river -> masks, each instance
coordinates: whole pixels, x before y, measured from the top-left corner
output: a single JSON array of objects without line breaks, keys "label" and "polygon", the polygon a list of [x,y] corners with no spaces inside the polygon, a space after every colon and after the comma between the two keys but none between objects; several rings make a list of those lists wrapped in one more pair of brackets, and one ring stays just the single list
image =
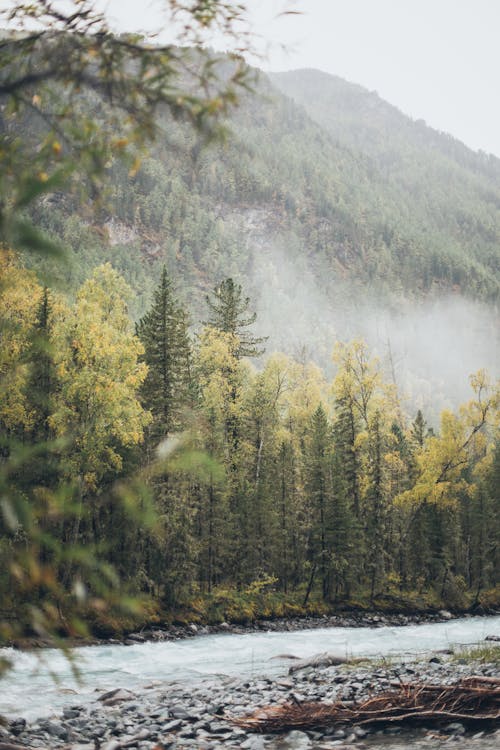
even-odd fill
[{"label": "river", "polygon": [[329,651],[344,656],[394,657],[415,655],[435,650],[478,643],[490,634],[500,635],[500,617],[469,617],[442,622],[394,627],[331,628],[285,632],[203,635],[175,642],[145,643],[131,646],[105,645],[77,648],[72,651],[73,663],[82,674],[78,681],[72,672],[72,666],[60,651],[49,649],[33,652],[22,652],[11,649],[0,650],[0,654],[12,660],[12,669],[0,681],[0,715],[33,718],[59,712],[65,707],[76,703],[83,705],[96,700],[96,691],[121,687],[136,690],[151,684],[163,687],[170,683],[199,682],[215,676],[276,676],[286,674],[289,663],[278,656],[287,654],[305,658],[323,651]]}]

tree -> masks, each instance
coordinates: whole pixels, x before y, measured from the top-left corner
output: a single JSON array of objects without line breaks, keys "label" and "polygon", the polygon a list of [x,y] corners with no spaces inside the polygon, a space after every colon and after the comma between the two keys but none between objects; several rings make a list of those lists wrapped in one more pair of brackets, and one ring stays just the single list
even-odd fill
[{"label": "tree", "polygon": [[324,407],[321,403],[312,416],[310,427],[310,436],[306,459],[307,463],[306,475],[308,492],[310,497],[312,519],[310,540],[309,544],[311,557],[312,569],[319,568],[322,585],[322,597],[326,600],[330,597],[331,589],[330,571],[331,553],[332,507],[331,467],[332,457],[332,437],[331,430]]},{"label": "tree", "polygon": [[261,355],[265,351],[257,346],[265,341],[267,337],[255,337],[246,329],[254,324],[257,316],[255,312],[249,314],[250,297],[243,297],[242,287],[234,282],[232,278],[227,278],[214,288],[212,295],[206,295],[206,301],[210,311],[210,316],[206,324],[235,337],[236,343],[235,355],[239,359],[243,357],[253,357]]},{"label": "tree", "polygon": [[78,293],[75,305],[54,333],[57,371],[60,381],[60,392],[56,408],[49,421],[57,436],[68,438],[70,444],[66,470],[68,477],[77,477],[83,497],[95,492],[103,478],[116,476],[122,469],[122,452],[125,447],[137,445],[143,440],[143,430],[151,419],[138,401],[138,392],[146,375],[146,365],[138,361],[144,350],[139,340],[134,334],[125,303],[131,290],[109,263],[97,268]]},{"label": "tree", "polygon": [[[119,156],[128,161],[131,177],[139,170],[141,145],[157,131],[157,114],[188,119],[202,136],[213,135],[220,115],[236,102],[236,93],[248,82],[248,68],[238,53],[220,60],[203,46],[210,31],[220,32],[245,48],[249,39],[240,22],[245,21],[245,5],[219,0],[193,4],[190,0],[164,0],[177,31],[177,45],[156,45],[135,35],[115,36],[92,0],[70,0],[64,3],[14,0],[0,15],[9,28],[0,37],[0,245],[65,260],[59,246],[42,234],[29,217],[38,201],[69,195],[99,197],[106,173]],[[145,376],[145,366],[136,361],[142,350],[131,330],[122,296],[126,290],[107,266],[85,284],[73,309],[62,316],[53,330],[47,331],[57,344],[54,351],[58,383],[57,400],[46,400],[45,387],[52,388],[49,361],[43,358],[38,364],[22,359],[25,353],[35,357],[35,339],[30,340],[33,324],[45,328],[47,308],[37,308],[42,290],[31,275],[9,268],[12,285],[0,281],[0,328],[3,338],[0,359],[0,422],[1,436],[0,493],[2,497],[1,565],[9,574],[1,579],[0,599],[19,585],[25,593],[42,583],[55,596],[60,591],[56,568],[45,564],[39,555],[42,543],[54,550],[54,557],[86,559],[101,574],[98,589],[102,593],[104,579],[114,580],[107,569],[99,568],[92,549],[85,558],[73,541],[65,548],[49,534],[43,540],[39,524],[40,507],[66,522],[72,498],[61,485],[53,494],[32,486],[27,493],[20,492],[14,477],[38,450],[39,433],[49,430],[63,439],[53,446],[60,453],[64,444],[62,471],[70,479],[76,476],[80,499],[101,493],[107,481],[121,471],[124,452],[140,442],[147,418],[135,396]],[[54,604],[43,610],[33,605],[33,626],[45,636],[54,631]],[[31,405],[26,401],[26,386],[30,377],[40,386]],[[15,441],[21,433],[28,435],[33,425],[35,443],[24,449]],[[21,275],[30,282],[24,287],[16,282]]]},{"label": "tree", "polygon": [[[249,84],[249,70],[239,53],[229,54],[224,63],[203,45],[211,33],[220,33],[244,50],[251,42],[244,4],[235,4],[226,0],[208,0],[194,4],[188,0],[164,0],[164,8],[176,30],[176,44],[160,45],[134,34],[115,35],[94,0],[69,0],[63,4],[45,0],[28,3],[17,0],[0,13],[8,29],[0,40],[0,240],[14,247],[43,253],[54,252],[55,248],[21,212],[41,196],[61,190],[79,192],[82,182],[90,181],[93,198],[101,189],[102,179],[114,158],[127,156],[133,174],[139,167],[138,146],[156,134],[158,126],[157,114],[162,110],[174,117],[188,119],[200,133],[214,134],[217,121],[237,99],[237,92]],[[28,117],[34,127],[29,130],[24,126]]]},{"label": "tree", "polygon": [[182,428],[182,410],[188,405],[190,393],[191,377],[191,356],[186,315],[173,296],[170,280],[165,265],[162,271],[160,283],[155,291],[151,308],[137,324],[136,331],[144,347],[143,360],[148,367],[147,374],[141,388],[141,397],[144,407],[152,413],[152,422],[148,429],[148,443],[155,446],[172,432]]},{"label": "tree", "polygon": [[[37,315],[37,310],[42,294],[42,288],[38,283],[34,273],[21,268],[14,254],[0,247],[0,332],[2,343],[0,350],[0,431],[3,437],[19,437],[24,430],[30,430],[30,409],[26,399],[26,385],[29,377],[30,365],[28,355],[33,328]],[[8,445],[3,445],[1,449],[8,454]]]}]

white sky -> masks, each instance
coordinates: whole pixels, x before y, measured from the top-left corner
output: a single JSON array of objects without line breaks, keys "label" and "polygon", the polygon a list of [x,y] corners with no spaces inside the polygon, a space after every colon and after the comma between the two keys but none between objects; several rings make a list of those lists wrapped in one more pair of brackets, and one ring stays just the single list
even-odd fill
[{"label": "white sky", "polygon": [[[379,95],[415,119],[422,118],[432,127],[451,133],[472,148],[500,155],[500,0],[295,0],[248,0],[251,17],[267,55],[258,65],[269,70],[286,70],[306,67],[320,69],[377,91]],[[135,30],[154,27],[159,17],[153,11],[161,5],[161,0],[108,0],[109,11],[122,29]],[[277,16],[285,9],[300,10],[302,15]]]}]

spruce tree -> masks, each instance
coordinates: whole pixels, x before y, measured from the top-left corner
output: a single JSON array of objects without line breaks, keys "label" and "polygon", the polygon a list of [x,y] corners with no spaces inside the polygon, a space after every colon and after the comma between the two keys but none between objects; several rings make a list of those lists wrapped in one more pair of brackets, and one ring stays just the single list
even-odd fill
[{"label": "spruce tree", "polygon": [[182,426],[182,410],[188,404],[190,395],[190,347],[187,318],[184,311],[173,296],[171,282],[165,266],[163,269],[160,282],[155,291],[151,308],[137,324],[137,333],[144,346],[143,360],[148,366],[148,373],[141,390],[142,405],[151,412],[153,419],[149,429],[149,444],[154,445]]},{"label": "spruce tree", "polygon": [[307,487],[311,508],[312,525],[309,543],[312,569],[318,566],[322,584],[322,597],[326,600],[330,595],[331,521],[332,502],[331,471],[332,434],[324,407],[320,404],[312,416],[310,427],[310,440],[306,456],[306,467]]},{"label": "spruce tree", "polygon": [[47,286],[43,291],[31,337],[27,358],[29,360],[30,372],[26,387],[26,392],[31,410],[31,438],[33,442],[39,441],[46,442],[50,437],[49,419],[53,406],[55,379],[55,367],[51,351],[50,332],[50,301]]},{"label": "spruce tree", "polygon": [[212,296],[206,295],[206,301],[210,311],[210,315],[207,325],[235,336],[238,340],[238,347],[235,353],[238,358],[260,356],[265,351],[257,346],[266,341],[268,337],[255,337],[246,329],[254,324],[256,319],[256,312],[249,313],[250,297],[243,297],[242,287],[234,282],[232,278],[227,278],[214,288]]}]

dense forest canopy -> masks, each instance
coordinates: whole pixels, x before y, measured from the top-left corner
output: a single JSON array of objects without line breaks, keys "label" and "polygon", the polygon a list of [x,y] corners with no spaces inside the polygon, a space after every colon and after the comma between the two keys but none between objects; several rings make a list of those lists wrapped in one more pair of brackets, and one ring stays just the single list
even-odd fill
[{"label": "dense forest canopy", "polygon": [[[4,456],[17,445],[34,452],[24,469],[10,477],[20,496],[36,510],[41,576],[27,586],[22,570],[22,531],[5,516],[0,550],[6,562],[19,545],[18,579],[9,576],[7,565],[2,565],[4,600],[18,612],[35,596],[47,607],[66,608],[69,582],[76,575],[86,596],[94,595],[95,580],[79,559],[62,557],[49,541],[54,535],[72,548],[102,548],[129,592],[145,594],[167,613],[184,608],[190,617],[247,618],[257,614],[312,611],[355,600],[394,606],[411,600],[414,606],[491,606],[498,581],[500,391],[483,370],[470,377],[471,399],[456,412],[443,411],[438,429],[431,430],[422,411],[405,412],[394,384],[385,379],[379,363],[360,339],[334,346],[335,377],[330,381],[314,363],[274,352],[257,369],[242,354],[255,341],[244,324],[244,340],[225,315],[213,315],[194,341],[188,334],[186,313],[164,268],[150,308],[134,328],[124,302],[131,291],[109,262],[96,268],[71,301],[40,286],[33,272],[22,268],[12,254],[2,253],[2,276],[7,281],[0,298],[2,318],[8,320],[1,374],[10,387],[2,391],[0,410]],[[120,493],[138,492],[137,469],[142,473],[141,497],[155,509],[156,522],[150,527],[133,523],[119,501]],[[239,325],[253,321],[252,312],[238,285],[229,277],[223,284],[237,302]],[[75,510],[68,516],[50,498],[62,494]],[[220,312],[221,286],[214,287],[208,310]],[[105,627],[99,617],[93,620],[96,632]],[[48,346],[38,353],[41,331]],[[63,587],[54,588],[54,573]]]}]

